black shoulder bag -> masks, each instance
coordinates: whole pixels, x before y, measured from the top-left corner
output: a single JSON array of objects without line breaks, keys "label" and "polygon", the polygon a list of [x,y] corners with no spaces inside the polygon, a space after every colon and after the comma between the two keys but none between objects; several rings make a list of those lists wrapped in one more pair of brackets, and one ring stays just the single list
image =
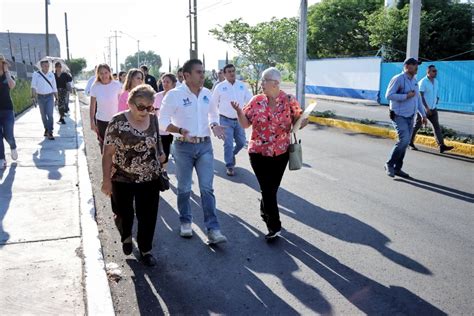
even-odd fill
[{"label": "black shoulder bag", "polygon": [[156,159],[157,161],[160,165],[158,177],[158,186],[160,191],[162,192],[168,190],[170,187],[169,181],[170,179],[168,175],[166,170],[161,167],[161,164],[159,160],[159,153],[163,153],[162,146],[161,137],[159,133],[158,118],[154,115],[152,116],[154,117],[153,121],[157,135],[157,139],[155,151]]}]

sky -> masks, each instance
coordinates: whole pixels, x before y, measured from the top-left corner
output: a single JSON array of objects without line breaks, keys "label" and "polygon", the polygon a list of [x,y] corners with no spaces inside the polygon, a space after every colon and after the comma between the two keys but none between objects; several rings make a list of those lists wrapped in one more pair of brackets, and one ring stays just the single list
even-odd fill
[{"label": "sky", "polygon": [[[137,39],[140,40],[140,50],[152,50],[161,56],[163,64],[162,71],[167,71],[169,58],[174,69],[178,62],[182,65],[189,57],[189,21],[187,17],[189,9],[189,0],[50,0],[49,10],[49,32],[57,35],[61,45],[61,57],[66,58],[66,46],[64,12],[68,13],[68,21],[70,53],[73,58],[86,57],[89,70],[96,64],[104,62],[108,54],[109,37],[117,30],[119,37],[117,41],[119,63],[124,63],[125,57],[137,52]],[[224,59],[228,50],[230,59],[238,54],[230,46],[213,38],[208,31],[218,25],[223,25],[232,19],[241,18],[251,25],[270,20],[273,16],[278,18],[298,16],[300,0],[198,0],[198,50],[199,58],[205,55],[207,69],[217,69],[219,59]],[[45,0],[0,0],[0,32],[6,32],[45,33]],[[112,47],[112,65],[115,69],[115,39],[111,37]],[[319,0],[309,0],[309,6]]]}]

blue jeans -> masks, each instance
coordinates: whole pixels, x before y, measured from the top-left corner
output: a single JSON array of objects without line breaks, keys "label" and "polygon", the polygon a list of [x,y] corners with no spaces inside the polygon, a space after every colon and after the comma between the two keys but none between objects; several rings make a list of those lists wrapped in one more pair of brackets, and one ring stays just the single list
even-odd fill
[{"label": "blue jeans", "polygon": [[15,119],[13,110],[0,110],[0,159],[5,159],[5,151],[3,139],[5,138],[11,149],[17,149],[16,144],[14,136],[14,125]]},{"label": "blue jeans", "polygon": [[[235,165],[235,157],[238,153],[244,146],[246,141],[245,131],[239,124],[238,120],[233,120],[228,118],[221,115],[220,118],[220,125],[225,126],[224,154],[224,160],[227,168],[233,168]],[[234,138],[235,140],[235,147],[234,144]]]},{"label": "blue jeans", "polygon": [[54,118],[53,117],[54,103],[54,99],[53,94],[50,94],[46,95],[38,95],[38,103],[44,128],[49,132],[52,133],[53,131]]},{"label": "blue jeans", "polygon": [[397,133],[398,137],[398,141],[395,145],[387,162],[388,166],[393,166],[395,170],[401,170],[403,165],[403,160],[408,146],[410,142],[414,126],[414,117],[405,117],[396,115],[392,123]]},{"label": "blue jeans", "polygon": [[215,230],[219,229],[219,225],[216,214],[216,202],[213,187],[213,181],[214,171],[213,162],[214,158],[211,140],[205,142],[196,144],[178,141],[173,142],[173,153],[175,160],[176,170],[176,174],[178,182],[177,193],[177,201],[180,218],[180,223],[192,223],[192,216],[190,199],[192,188],[192,176],[193,168],[195,168],[197,173],[201,198],[201,202],[204,214],[204,222],[207,230]]}]

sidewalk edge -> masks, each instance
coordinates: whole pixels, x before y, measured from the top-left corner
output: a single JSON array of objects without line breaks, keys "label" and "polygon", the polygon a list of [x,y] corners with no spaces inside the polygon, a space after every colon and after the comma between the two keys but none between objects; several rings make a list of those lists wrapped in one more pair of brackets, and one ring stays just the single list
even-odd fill
[{"label": "sidewalk edge", "polygon": [[87,315],[115,315],[110,289],[105,270],[105,264],[102,251],[97,224],[95,217],[96,212],[95,208],[94,197],[92,191],[92,185],[90,181],[86,156],[81,113],[78,98],[77,96],[75,102],[77,121],[77,125],[76,129],[77,133],[78,149],[78,179],[80,203],[80,216],[82,236],[82,241],[84,261],[84,274],[85,292],[87,307]]},{"label": "sidewalk edge", "polygon": [[[310,116],[308,121],[322,125],[335,127],[371,135],[392,139],[396,139],[397,135],[395,131],[388,128],[363,124],[335,119]],[[474,158],[474,145],[462,143],[459,142],[446,140],[446,144],[454,147],[455,148],[449,152],[452,153],[470,158]],[[415,141],[416,144],[437,149],[438,146],[433,136],[417,135]]]}]

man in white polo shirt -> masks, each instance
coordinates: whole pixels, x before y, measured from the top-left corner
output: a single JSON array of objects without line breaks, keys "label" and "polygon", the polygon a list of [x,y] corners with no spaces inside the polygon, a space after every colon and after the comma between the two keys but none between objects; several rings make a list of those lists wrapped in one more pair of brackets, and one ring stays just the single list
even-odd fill
[{"label": "man in white polo shirt", "polygon": [[31,85],[32,97],[38,103],[44,128],[44,136],[50,140],[54,140],[53,133],[53,126],[54,122],[53,115],[55,99],[58,100],[58,94],[55,77],[53,73],[49,71],[49,60],[43,60],[40,62],[41,70],[33,73]]},{"label": "man in white polo shirt", "polygon": [[233,64],[227,64],[223,69],[225,80],[218,84],[213,91],[212,100],[213,106],[218,107],[220,116],[220,124],[226,127],[225,131],[224,150],[224,159],[227,170],[226,172],[228,176],[233,176],[236,162],[235,157],[244,146],[246,141],[245,132],[238,122],[236,111],[233,108],[230,103],[233,101],[238,103],[242,108],[249,102],[252,97],[252,95],[244,83],[236,79],[236,70]]},{"label": "man in white polo shirt", "polygon": [[203,87],[204,81],[204,73],[202,62],[197,59],[192,59],[183,64],[183,72],[185,80],[182,85],[168,92],[162,102],[160,113],[159,124],[169,132],[177,134],[173,144],[173,153],[176,167],[177,185],[177,200],[180,217],[180,236],[190,238],[193,234],[191,226],[193,217],[192,218],[190,198],[192,187],[192,178],[193,168],[196,169],[199,185],[204,218],[209,244],[215,244],[228,241],[221,232],[216,213],[216,202],[213,187],[213,180],[214,172],[213,163],[214,159],[212,145],[210,137],[211,129],[216,137],[224,139],[224,127],[218,125],[219,118],[218,109],[211,104],[211,94],[209,90]]},{"label": "man in white polo shirt", "polygon": [[[432,124],[436,140],[438,144],[440,152],[452,150],[454,147],[445,145],[438,117],[437,107],[439,100],[439,84],[437,78],[437,68],[433,65],[429,65],[427,69],[427,75],[419,81],[419,89],[422,101],[426,111],[427,118]],[[422,125],[420,116],[418,115],[409,146],[413,150],[418,150],[414,144],[414,143],[417,132]]]}]

